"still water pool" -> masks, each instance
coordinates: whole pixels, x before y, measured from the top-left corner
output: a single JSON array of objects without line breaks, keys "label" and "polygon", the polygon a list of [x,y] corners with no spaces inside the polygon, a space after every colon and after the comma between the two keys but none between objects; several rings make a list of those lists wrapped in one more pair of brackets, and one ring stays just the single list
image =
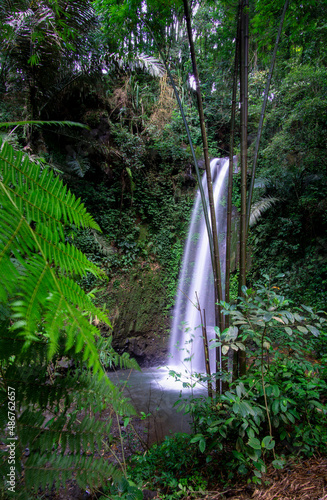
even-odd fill
[{"label": "still water pool", "polygon": [[146,424],[148,431],[147,439],[149,444],[163,440],[165,436],[178,432],[190,432],[189,416],[177,411],[174,405],[178,400],[207,394],[205,388],[198,385],[193,388],[183,387],[183,382],[175,380],[169,373],[169,368],[160,368],[145,368],[140,372],[133,370],[120,370],[108,373],[109,377],[116,386],[123,386],[125,395],[130,398],[131,402],[138,413],[142,412],[147,415]]}]

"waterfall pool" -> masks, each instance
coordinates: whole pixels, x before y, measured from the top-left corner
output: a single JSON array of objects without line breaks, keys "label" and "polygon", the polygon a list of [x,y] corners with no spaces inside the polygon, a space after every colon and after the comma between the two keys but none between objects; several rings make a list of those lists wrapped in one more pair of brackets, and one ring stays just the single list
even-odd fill
[{"label": "waterfall pool", "polygon": [[169,375],[169,369],[165,367],[158,368],[145,368],[141,372],[134,370],[119,370],[115,372],[109,372],[108,376],[113,383],[118,387],[124,386],[124,395],[129,398],[132,404],[139,414],[142,412],[146,415],[145,422],[145,427],[147,431],[146,442],[150,445],[156,442],[162,441],[164,437],[177,432],[190,432],[189,415],[184,415],[183,411],[178,412],[174,405],[178,400],[206,394],[206,388],[202,386],[198,385],[193,388],[183,387],[183,382],[175,381],[173,376]]}]

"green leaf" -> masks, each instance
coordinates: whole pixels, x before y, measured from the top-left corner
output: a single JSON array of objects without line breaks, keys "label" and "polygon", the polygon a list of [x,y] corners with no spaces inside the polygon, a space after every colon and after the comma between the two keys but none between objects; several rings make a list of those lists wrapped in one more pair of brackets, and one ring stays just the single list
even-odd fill
[{"label": "green leaf", "polygon": [[236,340],[236,339],[238,335],[238,329],[235,325],[229,327],[226,333],[226,337],[225,335],[226,340]]},{"label": "green leaf", "polygon": [[286,412],[287,410],[288,404],[286,399],[282,399],[284,400],[280,400],[280,407],[282,412]]},{"label": "green leaf", "polygon": [[271,321],[271,318],[272,320],[274,314],[272,313],[266,313],[265,315],[264,313],[263,319],[266,323],[270,321]]},{"label": "green leaf", "polygon": [[228,398],[230,402],[232,402],[236,400],[236,398],[235,394],[231,393],[230,391],[226,391],[224,395],[224,396]]},{"label": "green leaf", "polygon": [[279,400],[274,400],[272,404],[272,411],[274,415],[277,415],[279,411],[279,407],[280,405]]},{"label": "green leaf", "polygon": [[288,311],[287,312],[286,310],[285,315],[291,323],[294,323],[294,317],[292,313]]},{"label": "green leaf", "polygon": [[290,422],[295,423],[295,419],[293,415],[292,415],[288,410],[285,414],[289,420]]},{"label": "green leaf", "polygon": [[244,392],[244,384],[241,384],[237,385],[235,389],[236,389],[236,390],[237,395],[240,399],[241,397]]},{"label": "green leaf", "polygon": [[308,330],[316,337],[318,337],[320,334],[319,330],[314,326],[310,325],[307,325]]},{"label": "green leaf", "polygon": [[269,450],[273,449],[275,445],[275,442],[271,436],[266,436],[262,441],[261,446]]},{"label": "green leaf", "polygon": [[313,314],[313,309],[310,307],[302,304],[301,307],[305,310],[311,314]]},{"label": "green leaf", "polygon": [[279,387],[277,385],[273,385],[272,388],[274,396],[277,398],[279,397],[280,393]]},{"label": "green leaf", "polygon": [[229,352],[229,346],[227,345],[223,345],[221,349],[222,354],[225,355]]},{"label": "green leaf", "polygon": [[205,451],[206,446],[206,442],[204,438],[201,438],[199,442],[199,448],[202,453]]},{"label": "green leaf", "polygon": [[256,450],[261,450],[261,445],[259,439],[255,438],[256,437],[251,437],[248,442],[247,444],[252,448]]},{"label": "green leaf", "polygon": [[203,440],[203,434],[196,434],[191,440],[190,442],[193,443],[195,443],[201,440],[202,438]]}]

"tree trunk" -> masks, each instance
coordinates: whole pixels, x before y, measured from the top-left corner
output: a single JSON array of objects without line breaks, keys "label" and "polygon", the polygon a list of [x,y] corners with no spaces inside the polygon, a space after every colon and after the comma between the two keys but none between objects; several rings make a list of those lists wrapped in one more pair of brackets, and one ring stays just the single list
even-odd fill
[{"label": "tree trunk", "polygon": [[[239,3],[237,17],[237,29],[235,51],[233,85],[232,97],[231,118],[230,143],[229,162],[228,194],[227,205],[227,219],[226,242],[226,265],[225,288],[225,300],[228,304],[230,301],[230,271],[231,249],[232,227],[231,229],[232,215],[232,200],[233,178],[233,155],[235,127],[236,104],[238,77],[239,54],[240,48],[240,41],[241,21],[240,23],[241,4],[242,0],[240,0]],[[238,358],[237,353],[233,351],[233,367],[237,367],[238,363]],[[230,318],[227,314],[225,318],[225,328],[229,327],[230,323]],[[228,368],[228,364],[224,368],[227,373]],[[227,389],[227,383],[225,388]]]}]

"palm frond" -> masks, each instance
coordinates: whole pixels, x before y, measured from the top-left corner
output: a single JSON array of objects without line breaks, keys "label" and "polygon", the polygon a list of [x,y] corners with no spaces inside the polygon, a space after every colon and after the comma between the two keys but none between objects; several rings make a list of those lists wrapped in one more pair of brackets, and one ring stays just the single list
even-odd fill
[{"label": "palm frond", "polygon": [[[143,53],[139,54],[134,54],[133,59],[121,57],[119,54],[110,54],[110,59],[114,61],[120,68],[126,71],[134,71],[137,69],[141,69],[149,74],[154,77],[162,77],[166,73],[164,65],[160,61],[154,57]],[[109,67],[106,68],[109,69]]]},{"label": "palm frond", "polygon": [[151,76],[158,77],[162,77],[165,73],[166,72],[163,64],[157,59],[152,56],[149,56],[143,53],[139,54],[136,54],[134,63],[135,67],[139,67],[148,72]]}]

